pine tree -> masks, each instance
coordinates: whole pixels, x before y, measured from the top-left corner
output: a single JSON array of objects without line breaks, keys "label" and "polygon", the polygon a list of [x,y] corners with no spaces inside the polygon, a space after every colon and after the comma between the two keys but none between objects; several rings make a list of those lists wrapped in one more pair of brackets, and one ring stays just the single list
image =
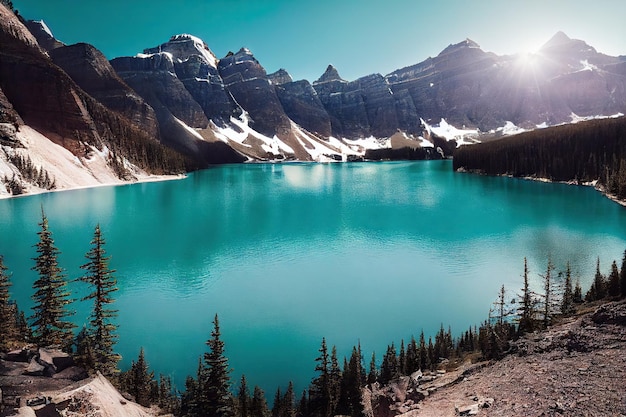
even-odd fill
[{"label": "pine tree", "polygon": [[600,271],[600,260],[598,256],[596,271],[593,283],[592,284],[585,297],[585,301],[594,301],[603,299],[606,295],[606,282],[604,277]]},{"label": "pine tree", "polygon": [[543,324],[544,328],[549,326],[552,320],[554,312],[554,305],[555,301],[554,297],[555,293],[554,288],[552,274],[554,267],[551,258],[549,258],[547,267],[545,275],[540,275],[544,282],[544,293],[542,294],[543,302],[543,307],[542,311],[543,315]]},{"label": "pine tree", "polygon": [[314,370],[319,373],[317,377],[313,379],[311,386],[309,397],[309,404],[311,415],[322,417],[326,417],[330,416],[332,412],[331,407],[331,394],[330,371],[330,361],[325,338],[323,338],[320,349],[319,348],[320,355],[315,360],[317,364]]},{"label": "pine tree", "polygon": [[280,387],[278,387],[274,396],[272,411],[271,413],[272,417],[282,417],[282,407],[283,409],[282,398],[283,398]]},{"label": "pine tree", "polygon": [[375,352],[372,352],[372,355],[369,368],[369,372],[367,376],[367,382],[368,384],[372,384],[377,381],[378,377],[378,373],[376,363]]},{"label": "pine tree", "polygon": [[20,310],[17,304],[15,304],[15,313],[16,331],[19,340],[28,341],[33,339],[32,333],[32,329],[29,327],[24,311]]},{"label": "pine tree", "polygon": [[154,373],[149,370],[149,366],[145,359],[143,346],[140,350],[137,361],[133,361],[129,370],[120,375],[120,382],[122,389],[134,396],[136,402],[143,406],[148,407],[153,399],[152,396],[152,386],[154,378]]},{"label": "pine tree", "polygon": [[433,338],[429,336],[428,344],[427,349],[428,363],[430,364],[430,368],[431,370],[435,370],[437,366],[438,360],[435,354],[432,339]]},{"label": "pine tree", "polygon": [[364,370],[362,366],[362,352],[359,344],[358,348],[354,347],[346,370],[344,370],[343,382],[346,401],[348,408],[348,414],[352,416],[359,416],[363,415],[363,406],[361,400],[361,389],[365,382]]},{"label": "pine tree", "polygon": [[624,252],[620,273],[620,293],[622,298],[626,297],[626,249]]},{"label": "pine tree", "polygon": [[240,382],[239,390],[238,395],[238,417],[250,417],[250,396],[245,375],[242,375]]},{"label": "pine tree", "polygon": [[270,413],[268,407],[265,397],[265,394],[261,388],[255,385],[253,392],[253,396],[250,403],[250,417],[269,417]]},{"label": "pine tree", "polygon": [[[194,417],[199,416],[198,404],[199,392],[199,388],[198,381],[191,376],[187,376],[185,383],[185,391],[181,395],[181,404],[180,415],[188,417]],[[201,360],[200,363],[201,366]]]},{"label": "pine tree", "polygon": [[93,350],[94,345],[88,332],[86,327],[84,325],[76,337],[76,352],[74,358],[78,365],[86,369],[96,369],[96,359]]},{"label": "pine tree", "polygon": [[39,278],[32,284],[35,291],[33,296],[34,304],[32,308],[34,312],[31,317],[35,341],[40,346],[58,345],[67,350],[71,348],[74,324],[64,319],[74,314],[66,308],[72,301],[69,293],[65,288],[67,284],[62,270],[59,266],[57,258],[60,252],[56,247],[48,226],[48,220],[42,208],[42,220],[39,225],[42,229],[38,232],[39,241],[36,245],[38,256],[34,259],[35,265],[32,269],[38,272]]},{"label": "pine tree", "polygon": [[382,384],[386,384],[399,376],[398,361],[396,349],[393,341],[392,344],[387,347],[387,351],[383,358],[381,365],[380,375],[379,379]]},{"label": "pine tree", "polygon": [[206,380],[200,384],[206,395],[206,403],[202,405],[201,411],[208,415],[218,417],[230,417],[234,415],[233,403],[230,391],[230,382],[228,360],[224,354],[224,342],[220,339],[221,333],[220,334],[219,320],[216,313],[214,320],[214,329],[211,334],[211,338],[206,343],[210,350],[204,354],[204,362],[206,369]]},{"label": "pine tree", "polygon": [[337,406],[339,400],[341,384],[342,376],[342,372],[338,362],[336,346],[334,344],[331,349],[331,359],[329,372],[330,392],[330,409],[333,414]]},{"label": "pine tree", "polygon": [[289,381],[287,389],[281,401],[282,405],[282,417],[296,417],[295,400],[295,396],[293,382]]},{"label": "pine tree", "polygon": [[405,370],[406,374],[411,374],[417,370],[418,370],[420,366],[419,361],[419,354],[416,339],[411,335],[411,339],[407,347],[406,356],[406,368]]},{"label": "pine tree", "polygon": [[403,339],[401,339],[401,343],[400,348],[398,359],[398,369],[399,375],[405,375],[407,374],[406,369],[407,371],[406,361],[407,363],[406,357],[406,353]]},{"label": "pine tree", "polygon": [[423,329],[420,334],[419,345],[420,368],[423,371],[425,371],[431,367],[430,357],[429,357],[424,334]]},{"label": "pine tree", "polygon": [[177,414],[179,410],[180,406],[180,401],[178,395],[175,394],[172,386],[171,377],[160,374],[159,376],[158,391],[158,404],[161,409],[165,411],[173,414]]},{"label": "pine tree", "polygon": [[309,415],[309,401],[306,390],[303,390],[298,406],[297,415],[300,417],[308,417]]},{"label": "pine tree", "polygon": [[583,302],[582,290],[581,286],[580,281],[581,280],[577,279],[574,289],[573,298],[574,303],[579,304]]},{"label": "pine tree", "polygon": [[86,255],[88,262],[80,267],[87,273],[78,280],[92,285],[92,292],[81,300],[93,300],[94,304],[90,319],[89,339],[93,344],[92,350],[95,358],[95,369],[107,376],[113,374],[117,368],[117,364],[122,357],[112,351],[117,339],[115,332],[118,327],[111,322],[117,315],[117,310],[107,307],[113,303],[112,293],[118,290],[113,270],[109,268],[110,257],[107,257],[104,248],[105,242],[99,225],[97,225],[91,242],[92,248]]},{"label": "pine tree", "polygon": [[14,338],[16,323],[14,309],[10,302],[9,290],[11,285],[10,279],[10,275],[6,273],[7,268],[4,264],[3,256],[0,255],[0,351],[7,350],[9,339]]},{"label": "pine tree", "polygon": [[616,261],[613,261],[611,268],[611,272],[608,278],[607,292],[610,297],[620,297],[620,289],[619,272]]},{"label": "pine tree", "polygon": [[572,289],[571,270],[569,262],[567,264],[563,296],[561,306],[561,313],[566,316],[573,314],[575,310],[574,305],[574,293]]},{"label": "pine tree", "polygon": [[524,280],[521,298],[522,299],[521,304],[517,312],[519,318],[518,331],[521,334],[534,331],[535,325],[535,301],[532,295],[529,284],[529,272],[526,258],[524,258],[524,269],[523,280]]}]

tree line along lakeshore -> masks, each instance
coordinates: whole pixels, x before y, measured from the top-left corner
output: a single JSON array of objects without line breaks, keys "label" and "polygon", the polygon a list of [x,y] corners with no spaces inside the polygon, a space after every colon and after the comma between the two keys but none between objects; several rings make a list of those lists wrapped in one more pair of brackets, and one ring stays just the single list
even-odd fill
[{"label": "tree line along lakeshore", "polygon": [[262,389],[258,385],[250,389],[244,374],[238,382],[233,381],[220,330],[219,317],[215,315],[206,351],[199,357],[196,375],[187,377],[184,388],[180,390],[173,386],[169,375],[155,376],[145,358],[143,347],[128,370],[120,371],[118,366],[121,356],[114,351],[118,339],[115,306],[116,278],[105,249],[106,243],[99,225],[95,227],[89,250],[85,254],[86,263],[81,265],[82,275],[75,280],[86,284],[91,289],[79,301],[93,303],[88,324],[76,333],[76,326],[71,320],[73,299],[67,287],[69,280],[58,262],[59,250],[56,246],[43,208],[33,268],[39,277],[33,282],[33,313],[28,317],[10,297],[11,277],[0,254],[0,353],[29,343],[42,347],[55,346],[72,355],[76,363],[91,373],[100,372],[112,381],[119,390],[131,394],[140,405],[156,405],[164,411],[180,416],[295,417],[322,417],[338,415],[362,416],[361,388],[369,384],[386,384],[402,375],[409,375],[418,370],[435,370],[447,361],[500,359],[508,352],[511,342],[525,333],[546,328],[560,317],[575,314],[578,305],[599,300],[626,298],[626,250],[620,266],[613,260],[608,276],[602,275],[599,258],[591,286],[584,294],[579,281],[573,282],[569,263],[560,273],[550,259],[540,275],[541,289],[534,292],[530,287],[528,266],[524,258],[523,282],[519,293],[509,297],[507,290],[502,286],[486,320],[478,326],[471,327],[456,337],[442,325],[436,335],[427,338],[422,331],[417,339],[388,344],[379,367],[375,352],[370,359],[364,358],[360,345],[353,347],[350,356],[341,362],[335,347],[322,340],[315,363],[315,375],[308,389],[297,395],[292,382],[288,382],[285,389],[276,388],[271,409]]}]

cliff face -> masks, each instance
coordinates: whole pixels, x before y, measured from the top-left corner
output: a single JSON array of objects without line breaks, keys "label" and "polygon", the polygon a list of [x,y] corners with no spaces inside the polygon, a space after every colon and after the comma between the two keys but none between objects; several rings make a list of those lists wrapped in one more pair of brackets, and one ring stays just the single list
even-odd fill
[{"label": "cliff face", "polygon": [[174,64],[174,73],[194,99],[201,107],[207,118],[221,124],[229,121],[231,117],[236,117],[241,114],[241,110],[226,90],[217,68],[217,59],[213,53],[203,41],[191,35],[184,34],[174,36],[167,42],[155,47],[144,50],[144,54],[148,55],[164,53],[171,57]]},{"label": "cliff face", "polygon": [[328,137],[332,135],[330,117],[313,87],[308,81],[304,80],[299,81],[282,83],[274,86],[276,93],[285,112],[289,118],[307,130],[323,137]]},{"label": "cliff face", "polygon": [[[1,194],[33,189],[85,185],[121,179],[131,179],[149,173],[178,172],[183,169],[182,157],[163,147],[142,127],[134,123],[124,114],[112,111],[87,93],[41,49],[36,40],[11,11],[0,5],[0,110],[2,121],[12,123],[17,130],[8,141],[2,141],[3,151],[0,155],[0,180],[3,184]],[[78,181],[35,181],[31,173],[24,174],[19,162],[20,158],[34,162],[34,167],[43,177],[45,173],[54,172],[63,167],[72,172],[75,167],[89,174]],[[87,65],[80,72],[86,88],[92,89],[96,95],[103,80],[120,81],[107,65],[91,67]],[[105,82],[103,98],[111,95],[111,83]],[[104,70],[97,78],[88,71]],[[65,63],[74,62],[68,68],[81,60],[68,59]],[[83,52],[90,52],[89,48],[81,46]],[[137,100],[138,105],[134,109],[141,109],[141,101]],[[67,150],[73,157],[69,158],[64,154]],[[96,161],[99,165],[98,169],[91,165]],[[11,182],[11,186],[4,184],[8,178]],[[131,93],[129,88],[125,87],[125,93]],[[149,114],[149,109],[144,105],[143,109]],[[54,148],[60,144],[64,149]],[[38,133],[29,129],[34,128]]]},{"label": "cliff face", "polygon": [[257,131],[269,137],[276,135],[284,137],[288,135],[290,130],[290,121],[283,108],[274,88],[266,74],[265,70],[254,57],[249,50],[243,48],[236,53],[219,60],[218,69],[225,86],[240,106],[248,112],[251,120],[250,126]]},{"label": "cliff face", "polygon": [[87,93],[110,109],[129,119],[134,124],[156,139],[159,137],[158,126],[154,110],[132,89],[122,81],[103,54],[91,45],[81,43],[69,46],[59,46],[49,52],[54,63],[60,67]]}]

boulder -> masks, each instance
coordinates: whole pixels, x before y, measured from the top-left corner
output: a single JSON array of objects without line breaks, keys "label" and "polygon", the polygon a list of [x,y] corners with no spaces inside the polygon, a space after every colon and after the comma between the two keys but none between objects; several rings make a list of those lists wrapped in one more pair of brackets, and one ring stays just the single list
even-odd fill
[{"label": "boulder", "polygon": [[479,404],[473,404],[464,406],[456,407],[455,408],[456,413],[458,416],[462,416],[477,415],[479,412]]},{"label": "boulder", "polygon": [[597,324],[615,324],[619,325],[626,326],[626,303],[609,303],[601,306],[595,311],[592,317],[593,322]]},{"label": "boulder", "polygon": [[66,379],[74,381],[79,381],[88,378],[88,374],[86,370],[81,367],[75,366],[71,366],[51,376],[54,379]]},{"label": "boulder", "polygon": [[408,376],[403,376],[392,381],[387,385],[382,387],[377,383],[372,384],[368,387],[363,389],[362,396],[365,410],[369,410],[366,414],[375,417],[390,417],[407,412],[413,409],[417,408],[417,404],[429,394],[419,389],[418,380]]},{"label": "boulder", "polygon": [[29,362],[30,358],[30,354],[29,350],[25,349],[17,349],[19,350],[14,350],[9,352],[5,355],[4,360],[14,362]]},{"label": "boulder", "polygon": [[30,361],[28,368],[24,371],[24,375],[37,376],[43,376],[46,369],[43,365],[42,365],[34,358],[33,357]]},{"label": "boulder", "polygon": [[64,352],[58,349],[50,348],[40,348],[38,362],[46,368],[46,373],[50,376],[62,371],[67,368],[74,365],[74,362],[71,356]]}]

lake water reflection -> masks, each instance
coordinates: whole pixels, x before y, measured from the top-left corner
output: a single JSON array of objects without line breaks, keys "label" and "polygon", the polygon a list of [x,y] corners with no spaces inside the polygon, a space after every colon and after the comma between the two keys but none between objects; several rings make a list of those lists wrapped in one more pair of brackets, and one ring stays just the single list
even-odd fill
[{"label": "lake water reflection", "polygon": [[[314,361],[322,336],[337,347],[340,355],[347,355],[359,340],[368,359],[374,349],[380,360],[388,343],[419,334],[434,335],[442,322],[456,334],[485,319],[502,283],[513,297],[520,290],[524,256],[528,257],[534,286],[539,289],[539,275],[550,255],[560,271],[568,260],[585,288],[590,283],[598,255],[605,273],[613,259],[621,259],[626,243],[626,210],[589,188],[453,173],[450,161],[380,163],[249,165],[221,166],[192,174],[185,180],[71,191],[0,201],[0,252],[13,275],[13,294],[22,308],[30,309],[34,274],[31,268],[42,205],[62,254],[60,260],[70,279],[78,277],[96,223],[100,223],[118,280],[117,302],[120,340],[118,346],[127,366],[142,346],[155,371],[170,374],[181,389],[186,375],[194,373],[215,313],[219,314],[234,379],[245,373],[251,386],[258,384],[271,396],[277,386],[293,380],[300,391],[306,387],[314,373]],[[78,324],[85,324],[89,306],[80,304],[75,317]],[[78,298],[86,289],[76,282],[71,286]]]}]

